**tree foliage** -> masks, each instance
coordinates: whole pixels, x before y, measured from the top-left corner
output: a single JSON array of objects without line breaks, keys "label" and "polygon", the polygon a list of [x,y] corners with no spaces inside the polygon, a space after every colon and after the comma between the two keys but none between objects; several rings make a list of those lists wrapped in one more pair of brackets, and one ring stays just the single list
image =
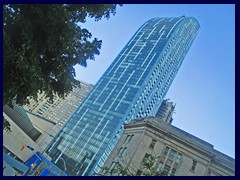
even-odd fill
[{"label": "tree foliage", "polygon": [[8,132],[12,132],[11,129],[10,124],[3,116],[3,130],[5,130],[8,134]]},{"label": "tree foliage", "polygon": [[[136,166],[132,164],[124,165],[126,166],[121,165],[121,163],[117,162],[115,166],[113,168],[105,166],[103,167],[101,172],[100,175],[120,176],[134,176],[136,175],[136,171],[134,174],[132,170],[136,167]],[[150,155],[149,158],[142,162],[142,171],[141,176],[167,176],[167,173],[163,171],[157,171],[155,165],[159,157],[159,156],[154,155]]]},{"label": "tree foliage", "polygon": [[115,15],[117,4],[50,4],[44,5],[32,4],[5,4],[3,7],[3,44],[4,52],[3,56],[4,62],[3,66],[4,68],[4,104],[11,105],[13,100],[18,104],[22,105],[28,102],[27,97],[36,99],[38,91],[45,92],[46,96],[51,97],[54,93],[62,97],[71,91],[74,86],[78,85],[75,79],[75,70],[73,66],[78,64],[87,67],[87,60],[94,60],[95,55],[99,55],[102,41],[92,37],[92,34],[86,29],[81,27],[81,23],[85,23],[87,17],[94,18],[97,22],[102,18],[110,18],[110,15]]}]

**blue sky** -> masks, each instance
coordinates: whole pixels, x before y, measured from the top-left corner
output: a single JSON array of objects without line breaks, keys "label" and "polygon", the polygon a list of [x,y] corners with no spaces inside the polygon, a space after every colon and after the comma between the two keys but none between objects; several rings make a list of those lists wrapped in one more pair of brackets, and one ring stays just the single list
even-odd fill
[{"label": "blue sky", "polygon": [[103,40],[100,56],[96,56],[95,61],[89,60],[87,68],[76,66],[76,70],[77,78],[89,83],[95,84],[111,63],[141,25],[148,20],[154,17],[177,17],[182,15],[195,17],[199,21],[201,28],[181,67],[166,96],[169,99],[176,104],[176,114],[172,117],[174,118],[173,125],[189,133],[214,145],[214,148],[230,156],[235,158],[235,29],[235,9],[234,5],[217,5],[203,4],[199,5],[195,4],[190,5],[184,4],[175,5],[159,4],[144,4],[140,5],[134,4],[127,4],[117,8],[117,13],[108,20],[103,19],[98,22],[88,19],[86,23],[81,25],[89,30],[93,36]]}]

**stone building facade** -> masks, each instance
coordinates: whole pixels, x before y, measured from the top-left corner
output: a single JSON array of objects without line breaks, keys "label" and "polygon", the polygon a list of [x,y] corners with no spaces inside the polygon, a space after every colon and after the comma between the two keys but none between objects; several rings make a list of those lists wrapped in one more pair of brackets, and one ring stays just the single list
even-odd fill
[{"label": "stone building facade", "polygon": [[214,149],[213,145],[210,144],[188,133],[163,121],[161,121],[159,117],[147,117],[136,120],[132,120],[129,124],[125,125],[125,130],[123,134],[114,149],[105,163],[104,166],[112,169],[119,163],[124,167],[125,167],[134,175],[141,175],[143,168],[143,162],[151,156],[158,157],[153,166],[156,171],[161,171],[168,175],[177,176],[235,176],[235,160],[232,158]]}]

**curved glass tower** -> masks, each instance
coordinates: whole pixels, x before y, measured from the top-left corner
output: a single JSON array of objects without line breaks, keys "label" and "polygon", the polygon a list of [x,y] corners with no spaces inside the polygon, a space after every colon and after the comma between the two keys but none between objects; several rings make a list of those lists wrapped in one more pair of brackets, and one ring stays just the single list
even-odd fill
[{"label": "curved glass tower", "polygon": [[64,159],[66,166],[66,172],[70,175],[80,176],[83,175],[91,175],[95,172],[98,172],[119,138],[123,130],[123,125],[133,119],[148,116],[154,116],[159,108],[161,104],[189,49],[200,27],[199,24],[195,18],[182,16],[175,18],[154,18],[149,20],[140,27],[103,75],[56,138],[54,142],[49,146],[47,152],[56,164],[64,169],[62,165]]}]

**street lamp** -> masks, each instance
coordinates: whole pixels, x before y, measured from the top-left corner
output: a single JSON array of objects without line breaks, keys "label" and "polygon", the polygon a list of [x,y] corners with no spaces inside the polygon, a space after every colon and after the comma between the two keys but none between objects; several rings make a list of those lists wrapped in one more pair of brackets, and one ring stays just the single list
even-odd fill
[{"label": "street lamp", "polygon": [[66,164],[65,160],[61,157],[58,158],[61,159],[63,161],[64,167],[63,176],[66,170],[67,170],[66,165]]}]

